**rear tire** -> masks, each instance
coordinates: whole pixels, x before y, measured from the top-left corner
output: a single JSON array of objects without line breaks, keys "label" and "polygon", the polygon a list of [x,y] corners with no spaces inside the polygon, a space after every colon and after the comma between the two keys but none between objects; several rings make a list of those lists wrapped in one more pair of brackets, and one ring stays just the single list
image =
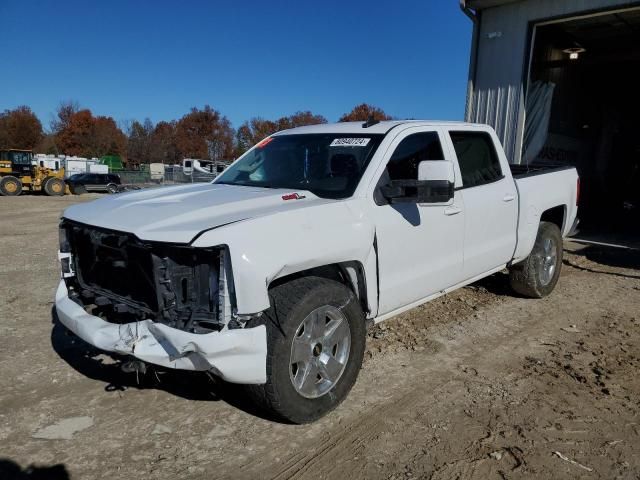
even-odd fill
[{"label": "rear tire", "polygon": [[74,185],[70,185],[70,189],[71,193],[75,195],[79,195],[87,193],[87,190],[85,186],[81,184],[78,184]]},{"label": "rear tire", "polygon": [[9,175],[0,178],[0,194],[4,196],[19,196],[22,192],[22,182],[16,177]]},{"label": "rear tire", "polygon": [[339,282],[318,277],[302,277],[270,289],[271,308],[259,319],[251,321],[248,326],[265,324],[267,328],[267,355],[266,366],[267,382],[262,385],[249,385],[245,387],[252,400],[269,415],[285,422],[300,424],[314,421],[331,411],[346,397],[356,380],[362,363],[366,336],[365,319],[357,298],[352,291]]},{"label": "rear tire", "polygon": [[61,179],[54,177],[49,177],[45,182],[43,187],[45,192],[48,196],[60,196],[64,195],[65,191],[65,183]]},{"label": "rear tire", "polygon": [[523,261],[510,267],[509,272],[510,284],[513,290],[522,295],[532,298],[541,298],[550,294],[556,286],[561,270],[563,254],[562,236],[560,230],[556,224],[548,222],[541,222],[538,231],[534,246],[529,256]]}]

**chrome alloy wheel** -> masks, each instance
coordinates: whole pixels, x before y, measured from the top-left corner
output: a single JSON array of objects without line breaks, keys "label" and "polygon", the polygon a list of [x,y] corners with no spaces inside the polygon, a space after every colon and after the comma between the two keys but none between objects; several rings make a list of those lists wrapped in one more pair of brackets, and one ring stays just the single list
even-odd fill
[{"label": "chrome alloy wheel", "polygon": [[305,398],[317,398],[325,394],[334,387],[342,375],[349,359],[351,340],[351,332],[347,319],[340,309],[330,305],[325,305],[314,310],[305,318],[297,329],[292,343],[290,361],[290,379],[296,391]]},{"label": "chrome alloy wheel", "polygon": [[540,267],[538,270],[539,280],[542,285],[545,286],[549,284],[553,278],[556,269],[557,257],[557,247],[553,238],[548,237],[543,240],[542,251],[540,254]]}]

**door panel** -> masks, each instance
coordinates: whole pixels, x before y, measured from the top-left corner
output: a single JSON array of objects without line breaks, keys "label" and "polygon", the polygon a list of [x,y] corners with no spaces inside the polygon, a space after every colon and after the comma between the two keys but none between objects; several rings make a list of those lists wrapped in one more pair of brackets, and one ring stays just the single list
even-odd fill
[{"label": "door panel", "polygon": [[466,278],[472,278],[506,263],[511,259],[515,248],[517,221],[517,205],[515,187],[504,178],[494,183],[461,190],[466,207],[464,257],[464,270]]},{"label": "door panel", "polygon": [[495,147],[496,139],[482,129],[449,132],[450,147],[453,151],[461,172],[462,186],[461,192],[465,206],[464,259],[464,273],[465,279],[473,278],[508,262],[512,257],[515,248],[518,211],[517,191],[505,159],[501,160]]},{"label": "door panel", "polygon": [[[462,194],[456,191],[453,205],[447,206],[409,203],[387,204],[379,205],[371,201],[371,216],[376,226],[380,294],[378,315],[384,314],[431,295],[462,281],[464,226],[464,212]],[[414,175],[417,180],[417,164],[423,160],[452,160],[444,155],[441,146],[442,138],[440,132],[431,128],[412,128],[399,134],[390,147],[385,157],[384,164],[389,165],[380,176],[378,186],[386,183],[397,172],[404,176]],[[416,142],[417,134],[430,134],[437,144],[432,144],[414,154],[406,153],[421,142]],[[398,155],[402,157],[405,164],[397,161]],[[428,135],[422,138],[428,143]]]},{"label": "door panel", "polygon": [[[380,284],[380,298],[379,315],[419,300],[462,281],[464,218],[461,194],[457,192],[453,206],[423,206],[415,204],[406,204],[390,205],[379,207],[375,218],[378,249]],[[451,215],[446,211],[453,208],[459,209],[459,213]]]}]

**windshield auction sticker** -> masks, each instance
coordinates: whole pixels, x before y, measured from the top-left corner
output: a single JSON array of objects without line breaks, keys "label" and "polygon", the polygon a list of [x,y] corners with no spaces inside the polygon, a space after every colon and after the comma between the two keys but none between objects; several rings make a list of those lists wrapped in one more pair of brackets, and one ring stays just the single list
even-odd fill
[{"label": "windshield auction sticker", "polygon": [[331,142],[330,146],[333,147],[346,146],[350,146],[363,147],[368,145],[370,138],[336,138]]}]

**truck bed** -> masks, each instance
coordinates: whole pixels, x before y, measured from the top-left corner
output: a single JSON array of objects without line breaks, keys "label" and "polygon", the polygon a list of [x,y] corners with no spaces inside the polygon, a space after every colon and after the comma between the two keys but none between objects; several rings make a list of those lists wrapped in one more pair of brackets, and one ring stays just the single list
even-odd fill
[{"label": "truck bed", "polygon": [[534,163],[529,165],[519,164],[509,164],[510,169],[513,177],[517,179],[564,170],[575,168],[567,165]]}]

